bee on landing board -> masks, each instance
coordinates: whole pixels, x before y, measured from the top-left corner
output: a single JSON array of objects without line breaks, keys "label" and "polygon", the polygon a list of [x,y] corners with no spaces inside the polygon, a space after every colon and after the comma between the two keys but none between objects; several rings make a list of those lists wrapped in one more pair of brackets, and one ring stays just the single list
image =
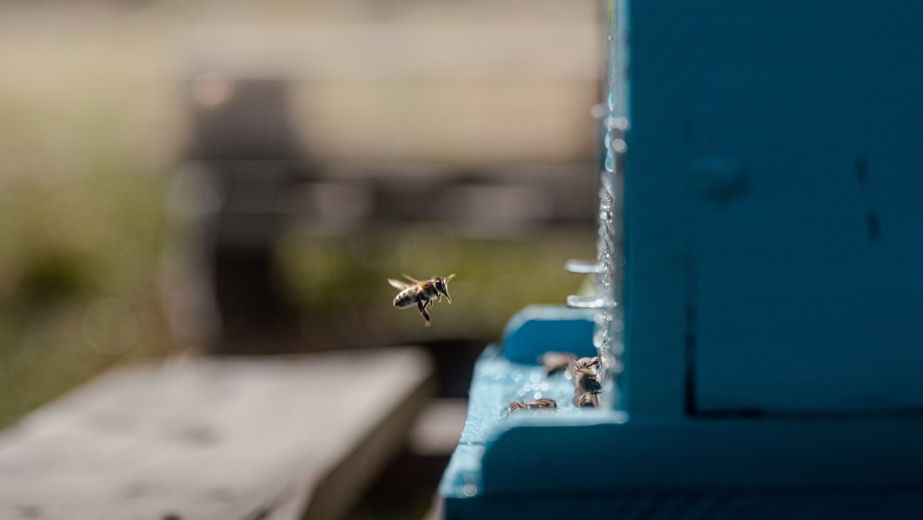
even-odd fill
[{"label": "bee on landing board", "polygon": [[515,411],[520,410],[543,411],[550,411],[557,408],[557,404],[554,400],[548,399],[538,399],[534,401],[526,402],[522,400],[516,401],[511,403],[507,412],[507,417]]},{"label": "bee on landing board", "polygon": [[413,283],[407,283],[392,279],[388,279],[389,284],[402,291],[394,298],[393,305],[399,308],[406,308],[415,304],[426,320],[425,326],[430,326],[431,322],[430,316],[426,309],[427,305],[431,307],[437,302],[441,301],[441,296],[445,295],[451,305],[451,299],[447,291],[447,282],[453,278],[455,274],[445,277],[437,277],[422,281],[417,280],[405,274],[403,276]]},{"label": "bee on landing board", "polygon": [[572,401],[575,407],[598,407],[600,399],[598,394],[587,392],[580,392],[579,389],[575,392],[575,395]]},{"label": "bee on landing board", "polygon": [[571,374],[576,388],[582,392],[597,393],[601,392],[601,384],[598,377],[597,367],[601,361],[597,356],[592,358],[586,357],[570,361],[567,371]]}]

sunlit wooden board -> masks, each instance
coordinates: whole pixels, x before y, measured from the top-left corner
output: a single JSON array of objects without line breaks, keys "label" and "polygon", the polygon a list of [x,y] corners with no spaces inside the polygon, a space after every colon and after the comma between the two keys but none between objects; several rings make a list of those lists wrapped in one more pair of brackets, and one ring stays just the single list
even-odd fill
[{"label": "sunlit wooden board", "polygon": [[256,519],[335,518],[341,515],[399,446],[431,388],[430,359],[417,349],[384,349],[289,357],[185,360],[117,368],[26,417],[18,425],[0,434],[0,518],[58,519]]}]

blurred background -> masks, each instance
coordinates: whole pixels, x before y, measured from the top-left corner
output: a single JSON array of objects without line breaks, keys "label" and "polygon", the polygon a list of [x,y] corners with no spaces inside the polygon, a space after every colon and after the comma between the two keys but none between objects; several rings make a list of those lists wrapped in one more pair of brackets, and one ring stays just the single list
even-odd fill
[{"label": "blurred background", "polygon": [[[0,3],[0,315],[0,428],[115,363],[136,358],[199,354],[271,354],[412,344],[427,346],[435,358],[440,398],[465,398],[475,357],[516,311],[531,303],[561,304],[583,281],[561,269],[567,258],[595,258],[594,127],[590,109],[599,99],[600,41],[596,1],[514,0],[315,0],[309,1],[43,0]],[[448,286],[454,305],[436,305],[429,329],[417,310],[397,310],[390,305],[397,291],[385,281],[404,273],[420,279],[458,274]],[[438,478],[445,460],[436,459],[430,472]]]}]

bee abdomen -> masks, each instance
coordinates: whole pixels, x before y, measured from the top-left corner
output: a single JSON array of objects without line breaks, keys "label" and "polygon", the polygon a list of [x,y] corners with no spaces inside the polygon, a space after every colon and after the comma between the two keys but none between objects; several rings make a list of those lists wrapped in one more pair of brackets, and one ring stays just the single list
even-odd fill
[{"label": "bee abdomen", "polygon": [[573,398],[573,404],[577,407],[599,407],[599,398],[598,394],[591,393],[587,392],[588,393],[581,393],[577,395]]},{"label": "bee abdomen", "polygon": [[575,383],[578,388],[590,393],[599,393],[601,390],[601,384],[597,376],[586,374],[581,374],[575,379]]},{"label": "bee abdomen", "polygon": [[416,293],[411,289],[406,289],[398,294],[395,298],[393,302],[393,306],[400,308],[404,308],[412,305],[416,303]]}]

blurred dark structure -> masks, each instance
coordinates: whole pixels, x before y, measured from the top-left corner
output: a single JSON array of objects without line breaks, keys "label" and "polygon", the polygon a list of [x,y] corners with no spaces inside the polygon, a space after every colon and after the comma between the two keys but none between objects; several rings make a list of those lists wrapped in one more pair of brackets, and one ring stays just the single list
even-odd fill
[{"label": "blurred dark structure", "polygon": [[273,342],[280,330],[290,326],[295,319],[294,311],[280,293],[275,282],[273,251],[289,211],[285,206],[286,194],[293,184],[304,176],[301,164],[297,161],[294,149],[285,81],[276,79],[236,79],[213,73],[202,73],[192,81],[195,145],[192,157],[210,171],[221,201],[211,236],[213,240],[212,278],[220,325],[220,339],[212,346],[218,354],[253,354],[274,352]]},{"label": "blurred dark structure", "polygon": [[472,374],[472,369],[477,358],[486,346],[486,342],[473,339],[457,338],[425,342],[416,342],[415,344],[427,350],[434,360],[434,369],[437,386],[435,397],[444,398],[462,398],[467,397],[471,382]]},{"label": "blurred dark structure", "polygon": [[191,86],[191,94],[196,102],[194,111],[195,149],[193,156],[196,160],[213,161],[293,161],[295,157],[287,96],[286,81],[279,79],[250,79],[230,78],[214,73],[203,73],[194,79]]}]

